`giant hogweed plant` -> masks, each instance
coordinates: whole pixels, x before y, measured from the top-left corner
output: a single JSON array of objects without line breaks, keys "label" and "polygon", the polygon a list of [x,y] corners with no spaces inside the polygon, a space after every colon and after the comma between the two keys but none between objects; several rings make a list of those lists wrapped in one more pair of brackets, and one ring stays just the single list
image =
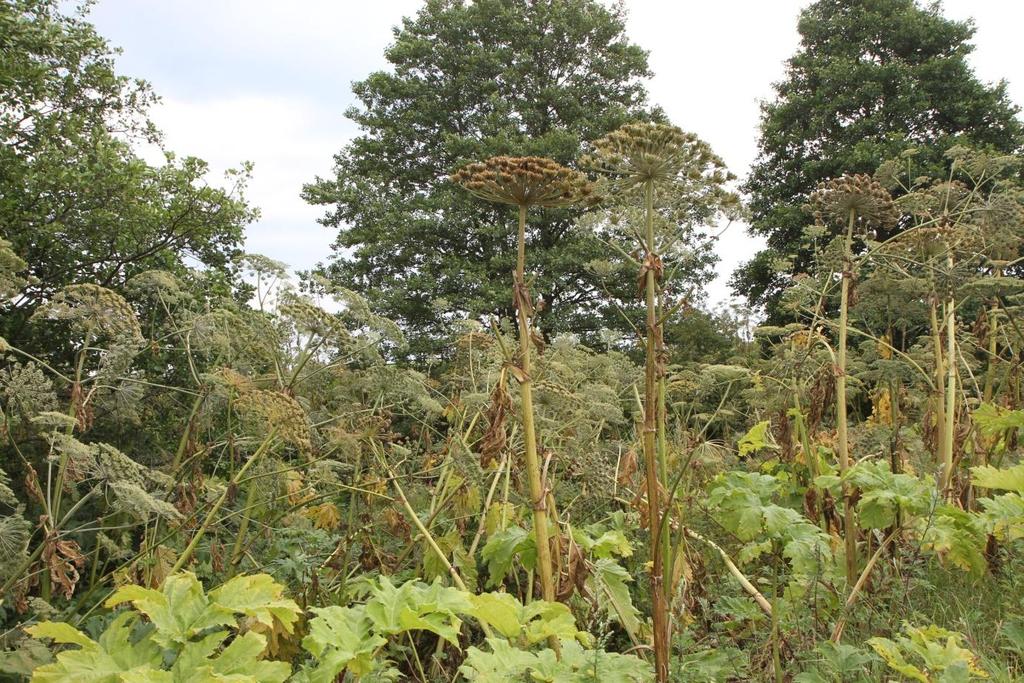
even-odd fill
[{"label": "giant hogweed plant", "polygon": [[[834,385],[823,379],[836,364],[829,304],[841,266],[811,279],[807,323],[767,335],[786,346],[752,369],[726,365],[704,368],[698,382],[745,388],[692,396],[661,374],[657,335],[639,335],[656,353],[654,393],[632,396],[638,372],[620,357],[599,356],[571,342],[519,335],[519,359],[506,335],[467,334],[468,361],[447,384],[387,363],[386,354],[401,336],[358,298],[346,297],[341,315],[326,314],[310,299],[287,290],[263,291],[261,310],[203,301],[183,283],[155,271],[138,276],[120,300],[83,289],[69,291],[36,319],[72,340],[71,353],[31,354],[4,344],[3,399],[6,446],[15,457],[0,492],[5,513],[0,541],[13,552],[2,564],[4,609],[29,622],[63,610],[90,615],[79,625],[93,633],[111,591],[135,582],[160,593],[187,567],[211,585],[243,572],[268,568],[316,607],[297,676],[430,677],[461,665],[464,677],[491,681],[509,671],[546,680],[643,680],[645,663],[605,653],[565,619],[570,609],[532,598],[540,548],[548,547],[555,596],[588,620],[585,628],[640,648],[659,643],[634,604],[629,577],[645,571],[629,540],[636,512],[608,516],[604,508],[629,505],[633,487],[628,418],[635,404],[645,423],[653,413],[653,461],[656,489],[645,523],[652,563],[661,556],[665,604],[685,576],[689,606],[706,599],[701,558],[675,552],[687,538],[710,550],[751,600],[712,602],[715,613],[761,611],[772,620],[770,653],[776,678],[804,632],[819,633],[823,616],[836,620],[825,632],[838,642],[854,602],[931,552],[945,565],[981,575],[996,550],[1015,553],[1023,524],[1014,440],[1020,428],[1015,283],[981,255],[962,249],[953,264],[958,276],[985,284],[958,287],[955,298],[958,416],[957,458],[972,466],[973,494],[946,500],[923,476],[886,467],[873,447],[883,430],[883,399],[856,388],[877,386],[884,363],[901,363],[934,383],[931,350],[949,354],[946,343],[914,349],[914,336],[894,324],[878,335],[852,300],[846,328],[862,345],[849,344],[850,422],[870,400],[871,417],[849,429],[850,461],[845,475],[832,466],[837,444],[821,406]],[[732,461],[723,448],[671,433],[669,395],[675,412],[711,400],[692,418],[708,425],[726,402],[735,421],[741,397],[752,397],[747,413],[761,420],[738,444],[742,459],[765,466],[758,474],[732,472],[709,480],[708,496],[688,494],[692,456],[704,472]],[[509,416],[525,408],[505,391],[508,376],[518,379],[527,360],[537,457],[549,539],[543,544],[511,500],[512,453],[529,446]],[[221,676],[244,646],[257,650],[250,630],[267,638],[266,649],[249,664],[298,652],[301,639],[274,625],[237,622],[217,641],[213,632],[195,666]],[[664,280],[655,279],[655,331],[674,310],[667,284],[680,241],[657,191],[654,215],[655,249],[646,251],[647,205],[615,230],[641,225],[640,253],[663,257]],[[844,601],[837,598],[840,576],[829,533],[843,533],[828,504],[845,489],[856,491],[854,510],[864,561]],[[1013,230],[1012,191],[986,195],[987,210],[970,214],[990,247],[1000,230]],[[459,585],[365,582],[359,574],[424,575]],[[994,322],[996,341],[962,328],[972,305]],[[163,407],[182,427],[143,435],[137,426]],[[907,433],[920,404],[892,391],[902,430]],[[693,651],[675,660],[684,678],[712,660]],[[277,280],[278,264],[250,256],[250,267],[269,283]],[[108,316],[130,315],[118,342],[104,327]],[[516,620],[477,616],[479,598]],[[818,514],[797,512],[809,489],[818,492]],[[626,207],[643,193],[636,184],[612,195]],[[127,653],[139,643],[135,632],[110,637]],[[882,262],[867,234],[863,268]],[[483,585],[509,591],[494,599],[474,593]],[[166,657],[149,667],[176,677]],[[706,520],[726,532],[727,541],[701,527]],[[523,339],[547,350],[532,359]],[[904,251],[892,257],[907,270],[914,270]],[[903,394],[916,391],[912,379],[901,375]],[[916,441],[902,440],[901,466]],[[275,677],[280,666],[259,667],[260,675]],[[480,630],[454,623],[468,617]],[[686,204],[684,192],[665,204]],[[643,272],[644,305],[650,272]],[[610,471],[595,464],[619,461]],[[680,499],[692,506],[684,519]]]},{"label": "giant hogweed plant", "polygon": [[[365,395],[325,397],[307,389],[339,369],[358,368],[356,374],[395,397],[403,383],[384,381],[372,352],[386,339],[401,340],[356,298],[347,297],[345,315],[334,318],[289,293],[273,311],[260,316],[225,308],[207,312],[190,305],[190,297],[173,277],[151,271],[128,289],[132,299],[157,307],[144,328],[154,337],[144,345],[134,307],[112,291],[75,285],[35,313],[37,323],[77,337],[76,355],[41,359],[4,344],[10,363],[4,370],[6,434],[16,465],[7,469],[26,482],[28,498],[9,497],[14,513],[4,519],[6,547],[2,586],[6,605],[22,611],[30,607],[35,584],[44,605],[55,598],[95,600],[106,583],[140,580],[156,586],[172,571],[199,561],[206,573],[233,572],[252,561],[253,530],[300,512],[318,526],[336,527],[337,507],[350,489],[338,471],[351,466],[348,434],[358,425]],[[138,445],[130,426],[151,400],[182,414],[184,427],[176,441],[150,442],[159,452],[149,455],[150,468],[96,437]],[[314,418],[314,411],[356,403],[355,420]],[[154,380],[148,370],[155,355],[179,371]],[[143,529],[140,553],[133,554],[132,529]],[[130,410],[110,410],[112,394]],[[70,396],[63,413],[59,393]],[[298,340],[291,352],[282,339]],[[417,411],[427,402],[418,397]]]},{"label": "giant hogweed plant", "polygon": [[[671,629],[669,621],[670,592],[664,577],[673,575],[668,498],[670,487],[665,398],[667,353],[664,344],[665,320],[683,303],[669,302],[671,274],[666,279],[666,265],[661,254],[675,250],[685,227],[710,221],[725,209],[738,204],[736,198],[722,187],[729,178],[723,163],[704,142],[672,125],[639,123],[627,125],[594,142],[584,162],[606,178],[609,194],[617,200],[618,214],[632,201],[642,200],[642,222],[626,225],[626,232],[636,240],[620,252],[635,248],[642,254],[637,281],[644,298],[645,314],[642,336],[645,350],[642,443],[647,502],[647,519],[652,566],[651,584],[656,675],[659,681],[668,681]],[[656,231],[656,196],[672,198],[676,221],[669,224],[667,230]]]},{"label": "giant hogweed plant", "polygon": [[[985,289],[1014,292],[1013,279],[1000,277],[988,286],[985,275],[987,259],[981,248],[986,232],[990,250],[996,235],[1013,243],[1014,219],[1018,216],[1013,186],[996,179],[1006,170],[1008,161],[956,150],[951,153],[951,178],[946,181],[919,180],[900,200],[900,208],[914,223],[903,233],[879,243],[871,232],[863,233],[864,250],[857,256],[855,270],[842,266],[840,282],[858,271],[866,275],[866,290],[888,297],[892,294],[913,300],[918,289],[929,307],[928,337],[931,341],[931,359],[920,357],[911,347],[919,320],[885,316],[883,329],[862,329],[853,324],[843,307],[865,314],[864,302],[852,307],[848,291],[840,293],[836,349],[832,349],[827,339],[816,334],[815,326],[827,323],[825,305],[831,279],[806,277],[794,286],[790,300],[798,304],[808,324],[796,327],[789,344],[799,335],[815,337],[834,354],[838,368],[836,381],[837,439],[840,463],[850,461],[846,422],[839,393],[845,394],[849,373],[845,367],[846,339],[851,334],[877,350],[876,366],[891,373],[894,365],[900,365],[900,375],[922,381],[938,395],[925,422],[935,426],[937,456],[942,468],[939,486],[950,496],[957,425],[951,419],[966,412],[958,395],[967,393],[963,383],[958,385],[959,367],[972,374],[956,341],[972,337],[956,323],[956,310],[972,304],[968,293]],[[836,217],[845,211],[857,226],[856,208],[841,203],[886,202],[883,190],[864,176],[827,183],[809,200],[818,217]],[[889,385],[888,391],[874,393],[873,418],[891,424],[899,415],[902,383]],[[883,234],[897,223],[890,207],[887,220],[873,221]],[[839,265],[851,263],[849,238],[839,248]],[[998,353],[993,353],[983,366],[986,370],[999,364]],[[879,172],[883,180],[892,174],[891,166]],[[962,288],[965,301],[959,301],[953,291]],[[994,382],[986,380],[988,396],[992,394]],[[976,400],[983,400],[986,390],[980,390]],[[909,286],[915,283],[925,283],[924,289]],[[958,175],[966,175],[963,182],[954,179]]]},{"label": "giant hogweed plant", "polygon": [[[850,289],[854,274],[853,242],[856,230],[863,234],[875,228],[887,228],[895,223],[898,217],[890,195],[879,183],[864,175],[857,175],[826,182],[818,187],[809,200],[816,219],[821,222],[841,221],[845,223],[842,250],[839,315],[835,357],[837,446],[840,472],[844,474],[850,468],[850,455],[848,431],[849,423],[847,412],[847,355],[849,322]],[[851,504],[852,491],[844,485],[843,492],[844,520],[843,533],[845,545],[847,583],[853,585],[857,568],[857,530]]]},{"label": "giant hogweed plant", "polygon": [[[1018,404],[1009,369],[1001,379],[996,370],[1016,355],[1012,313],[1017,283],[993,263],[1008,264],[1006,250],[1019,243],[1019,189],[1003,174],[1009,161],[956,149],[951,154],[951,172],[960,182],[917,180],[921,195],[908,194],[899,205],[912,222],[906,234],[880,241],[870,232],[863,234],[852,274],[859,274],[836,304],[842,320],[843,298],[855,316],[843,319],[847,337],[858,340],[842,373],[823,375],[825,383],[800,381],[815,376],[815,367],[834,368],[842,342],[827,334],[837,271],[841,285],[850,262],[848,241],[829,245],[820,252],[823,270],[798,279],[786,297],[802,321],[785,328],[762,328],[758,334],[775,345],[751,396],[764,397],[766,387],[778,386],[774,406],[797,400],[787,417],[758,423],[773,426],[775,465],[815,466],[804,503],[810,514],[819,507],[826,530],[831,528],[828,501],[852,491],[843,515],[857,531],[846,536],[864,549],[865,560],[847,580],[847,597],[837,613],[832,639],[841,639],[850,609],[871,585],[870,577],[886,565],[879,560],[891,545],[916,553],[932,553],[944,565],[980,577],[999,544],[1011,555],[1017,551],[1011,534],[1018,518],[1013,493],[986,498],[983,482],[1012,480],[1012,474],[975,468],[969,485],[949,479],[957,464],[983,464],[1006,448],[1016,412],[983,402],[997,397],[1011,407]],[[826,431],[813,410],[847,379],[858,389],[846,402],[863,417],[859,425],[847,415],[847,464],[845,474],[814,455],[835,453],[842,445],[837,397],[837,434]],[[921,432],[928,436],[931,425],[941,433],[935,441],[939,468],[921,457]],[[964,311],[978,311],[983,326],[968,330],[962,323]],[[783,363],[797,372],[791,385],[779,373]],[[752,559],[746,549],[740,554],[741,566]],[[849,296],[856,282],[860,301]],[[998,338],[984,338],[988,325]],[[899,303],[906,300],[922,305],[908,308]],[[913,427],[915,417],[924,425],[920,431]],[[951,227],[935,231],[937,222]]]},{"label": "giant hogweed plant", "polygon": [[534,519],[534,532],[537,543],[538,567],[543,598],[548,601],[554,601],[556,591],[548,532],[548,527],[553,511],[549,510],[547,483],[542,475],[533,405],[533,378],[531,374],[531,346],[542,341],[531,323],[535,304],[530,297],[526,274],[527,215],[530,208],[561,208],[593,200],[593,188],[582,174],[562,166],[549,159],[534,157],[493,157],[483,162],[472,163],[457,171],[452,179],[475,195],[485,200],[515,206],[518,212],[517,257],[512,290],[518,323],[519,347],[518,357],[509,365],[510,371],[519,383],[524,446],[524,457]]},{"label": "giant hogweed plant", "polygon": [[[1018,161],[1012,157],[994,156],[956,146],[947,152],[949,171],[945,178],[918,177],[907,181],[890,166],[882,169],[891,183],[898,184],[905,193],[900,202],[915,223],[882,254],[882,263],[905,278],[917,275],[926,282],[936,398],[933,409],[938,459],[942,468],[940,485],[949,499],[957,494],[956,467],[962,455],[957,432],[962,426],[966,400],[973,392],[975,401],[991,401],[997,396],[996,373],[1003,350],[999,348],[1000,307],[1005,305],[1006,297],[1022,290],[1022,282],[1004,275],[1024,237],[1019,185],[1011,178]],[[980,326],[975,326],[988,340],[980,344],[961,323],[964,310],[978,309],[987,304],[988,312],[979,316]],[[971,377],[961,341],[984,361],[983,382]]]}]

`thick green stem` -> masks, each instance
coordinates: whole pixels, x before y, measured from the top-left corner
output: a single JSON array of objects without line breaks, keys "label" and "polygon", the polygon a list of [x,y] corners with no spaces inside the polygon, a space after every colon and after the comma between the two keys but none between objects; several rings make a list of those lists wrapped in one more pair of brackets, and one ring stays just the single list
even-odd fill
[{"label": "thick green stem", "polygon": [[201,386],[199,392],[195,398],[186,422],[169,469],[170,474],[175,477],[177,476],[177,471],[184,457],[184,454],[192,435],[195,424],[195,419],[206,397],[206,390]]},{"label": "thick green stem", "polygon": [[242,557],[244,548],[244,542],[247,534],[251,519],[251,512],[255,506],[255,499],[258,486],[256,482],[250,482],[246,497],[242,516],[230,560],[230,564],[228,570],[228,575],[233,576],[236,572]]},{"label": "thick green stem", "polygon": [[850,467],[850,460],[848,436],[846,363],[847,357],[847,337],[850,282],[852,278],[852,234],[856,216],[855,210],[850,210],[844,247],[843,270],[842,274],[838,348],[837,353],[836,414],[840,473],[843,478],[842,491],[844,506],[844,537],[846,557],[846,574],[848,585],[852,587],[855,583],[857,562],[856,549],[857,531],[854,515],[852,497],[853,491],[845,476]]},{"label": "thick green stem", "polygon": [[[999,306],[997,298],[992,300],[988,314],[988,353],[983,398],[984,402],[989,403],[993,400],[995,383],[996,369],[998,362],[998,342],[997,338],[999,329]],[[978,450],[980,456],[978,465],[988,465],[988,448],[982,448]],[[994,271],[994,277],[1000,277],[1002,273],[1002,268],[997,266]],[[979,490],[979,495],[983,494]]]},{"label": "thick green stem", "polygon": [[941,341],[941,330],[939,325],[936,300],[933,296],[930,305],[930,322],[932,333],[933,354],[935,358],[935,375],[934,382],[936,390],[936,395],[934,403],[936,435],[936,458],[938,462],[944,462],[945,432],[946,425],[945,412],[946,404],[944,370],[944,354]]},{"label": "thick green stem", "polygon": [[[950,292],[944,306],[947,342],[946,361],[946,369],[947,373],[946,386],[945,422],[943,452],[943,488],[944,494],[948,499],[952,496],[953,472],[953,457],[955,437],[956,397],[956,388],[957,378],[956,374],[955,335],[955,300]],[[954,265],[953,254],[951,250],[947,256],[947,266],[951,272]]]},{"label": "thick green stem", "polygon": [[991,402],[994,394],[996,368],[998,363],[998,347],[997,343],[998,325],[998,302],[992,302],[988,315],[988,356],[986,368],[986,375],[983,396],[984,402]]},{"label": "thick green stem", "polygon": [[664,585],[664,566],[661,539],[661,503],[656,446],[658,402],[657,381],[657,288],[654,258],[655,254],[653,219],[653,182],[648,180],[645,185],[645,243],[646,345],[644,414],[643,427],[643,445],[646,483],[648,502],[648,519],[652,561],[651,578],[651,593],[654,631],[655,673],[659,683],[668,682],[669,664],[669,635],[668,604],[665,598]]},{"label": "thick green stem", "polygon": [[[662,490],[669,491],[668,459],[667,414],[667,381],[665,376],[664,367],[657,378],[657,437],[658,471],[660,485]],[[663,576],[668,577],[669,584],[666,588],[666,600],[671,601],[673,569],[672,548],[670,540],[670,529],[664,518],[660,523],[661,532],[659,541],[662,553]],[[659,343],[658,354],[665,354],[663,338],[665,320],[663,302],[659,295],[659,309],[658,336]],[[666,505],[663,516],[669,515],[670,506]]]},{"label": "thick green stem", "polygon": [[777,564],[773,573],[773,596],[771,616],[771,649],[773,669],[775,683],[781,683],[785,680],[784,673],[781,663],[781,643],[778,611],[776,608],[779,598],[779,585],[778,568]]},{"label": "thick green stem", "polygon": [[533,403],[530,353],[531,335],[530,318],[525,281],[525,244],[526,206],[520,204],[519,209],[517,263],[514,282],[520,341],[520,364],[521,376],[519,377],[526,466],[532,507],[533,525],[537,549],[537,565],[540,578],[543,600],[554,602],[556,594],[552,568],[550,544],[548,534],[547,494],[541,476],[541,469],[538,455]]}]

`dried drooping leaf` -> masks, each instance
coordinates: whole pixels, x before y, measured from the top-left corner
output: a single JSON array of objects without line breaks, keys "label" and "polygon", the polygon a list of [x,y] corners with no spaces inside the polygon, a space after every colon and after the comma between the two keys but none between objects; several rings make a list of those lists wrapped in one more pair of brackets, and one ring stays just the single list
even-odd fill
[{"label": "dried drooping leaf", "polygon": [[295,470],[290,470],[284,474],[284,484],[285,490],[289,504],[294,505],[299,505],[308,500],[309,496],[304,491],[304,484],[302,474]]},{"label": "dried drooping leaf", "polygon": [[619,460],[616,473],[616,481],[621,486],[627,486],[631,484],[638,467],[638,461],[636,449],[630,448]]},{"label": "dried drooping leaf", "polygon": [[492,468],[498,461],[507,444],[506,426],[512,402],[506,387],[505,375],[503,373],[491,393],[488,409],[484,415],[488,425],[487,430],[480,442],[480,464],[482,468],[487,469]]},{"label": "dried drooping leaf", "polygon": [[565,572],[560,578],[559,586],[556,598],[558,602],[566,602],[574,592],[579,592],[581,596],[587,594],[586,582],[589,572],[586,561],[579,546],[570,537],[569,542],[567,566]]},{"label": "dried drooping leaf", "polygon": [[80,570],[84,568],[86,558],[81,554],[79,545],[75,541],[68,539],[61,539],[52,531],[44,541],[44,545],[41,557],[43,564],[48,570],[51,581],[55,589],[63,595],[66,599],[70,599],[80,578]]},{"label": "dried drooping leaf", "polygon": [[340,524],[341,516],[337,506],[332,503],[327,502],[319,505],[309,507],[303,513],[312,520],[316,528],[330,531],[336,529]]}]

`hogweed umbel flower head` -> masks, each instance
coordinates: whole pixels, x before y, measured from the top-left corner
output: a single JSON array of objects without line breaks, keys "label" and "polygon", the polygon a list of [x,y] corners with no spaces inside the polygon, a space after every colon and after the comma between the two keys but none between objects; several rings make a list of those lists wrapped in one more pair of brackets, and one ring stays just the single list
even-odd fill
[{"label": "hogweed umbel flower head", "polygon": [[124,339],[134,342],[141,342],[143,338],[140,325],[132,307],[120,294],[101,286],[87,283],[69,285],[60,290],[47,302],[36,310],[32,317],[33,320],[60,320],[68,322],[79,331],[90,329],[94,333],[114,339]]},{"label": "hogweed umbel flower head", "polygon": [[627,124],[592,143],[593,151],[582,158],[584,165],[610,177],[618,184],[626,187],[652,182],[659,183],[676,181],[684,176],[693,181],[704,179],[719,183],[731,179],[721,159],[713,153],[710,147],[696,136],[672,125],[646,122]]},{"label": "hogweed umbel flower head", "polygon": [[481,162],[469,163],[450,177],[477,197],[494,202],[527,207],[535,206],[552,208],[563,207],[596,201],[593,186],[582,173],[566,167],[548,158],[531,156],[524,157],[496,156]]},{"label": "hogweed umbel flower head", "polygon": [[852,211],[858,220],[858,225],[865,231],[871,228],[895,225],[899,218],[899,213],[890,194],[877,180],[866,174],[847,175],[822,182],[809,197],[808,206],[814,215],[816,221],[823,223],[831,222],[845,224]]}]

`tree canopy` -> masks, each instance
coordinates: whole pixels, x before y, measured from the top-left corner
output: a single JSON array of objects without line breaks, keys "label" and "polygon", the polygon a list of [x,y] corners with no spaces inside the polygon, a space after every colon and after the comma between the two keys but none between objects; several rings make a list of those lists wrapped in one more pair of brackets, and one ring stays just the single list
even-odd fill
[{"label": "tree canopy", "polygon": [[63,14],[59,2],[48,0],[19,0],[0,4],[0,80],[4,95],[0,116],[0,178],[0,228],[14,253],[28,264],[13,297],[13,307],[0,331],[17,338],[31,312],[65,285],[90,281],[115,289],[140,272],[157,268],[184,275],[187,264],[205,266],[213,277],[226,274],[242,240],[243,228],[257,215],[241,198],[249,168],[233,173],[229,190],[211,186],[206,182],[207,164],[196,157],[178,159],[166,151],[164,164],[152,166],[136,153],[135,143],[160,144],[160,136],[146,115],[156,98],[147,84],[115,73],[115,51],[82,16]]},{"label": "tree canopy", "polygon": [[819,0],[803,11],[799,19],[800,48],[789,61],[784,80],[775,85],[776,98],[763,105],[758,158],[744,187],[750,198],[751,233],[766,237],[768,247],[732,275],[733,290],[772,312],[788,273],[803,272],[809,267],[810,252],[800,246],[802,229],[811,221],[802,204],[820,181],[846,173],[873,173],[882,162],[913,146],[921,147],[916,163],[925,173],[942,169],[944,151],[959,143],[1006,152],[1019,151],[1024,143],[1024,128],[1017,116],[1020,109],[1008,99],[1005,83],[985,84],[978,79],[966,59],[973,49],[974,25],[944,18],[939,3],[923,6],[915,0]]},{"label": "tree canopy", "polygon": [[[474,200],[447,179],[460,163],[503,154],[545,156],[572,167],[583,143],[607,133],[628,120],[650,116],[643,78],[649,75],[646,53],[625,37],[623,8],[589,0],[527,2],[523,0],[430,0],[414,18],[405,19],[386,55],[391,67],[353,85],[361,106],[346,113],[363,131],[335,156],[334,177],[318,179],[304,188],[307,201],[329,207],[321,223],[339,231],[332,257],[322,270],[332,282],[368,296],[381,313],[402,323],[425,350],[453,319],[512,313],[507,287],[514,262],[514,211]],[[616,315],[601,301],[600,285],[585,264],[608,254],[602,244],[575,227],[578,211],[555,209],[533,212],[529,227],[529,270],[538,275],[532,288],[560,315],[542,315],[538,323],[545,332],[596,330]]]}]

